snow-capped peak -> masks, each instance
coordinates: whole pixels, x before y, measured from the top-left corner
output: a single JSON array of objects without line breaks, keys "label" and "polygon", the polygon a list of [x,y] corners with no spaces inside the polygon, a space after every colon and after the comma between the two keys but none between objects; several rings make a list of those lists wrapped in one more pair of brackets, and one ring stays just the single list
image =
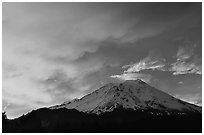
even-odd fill
[{"label": "snow-capped peak", "polygon": [[185,112],[190,111],[197,112],[201,112],[201,108],[197,106],[188,103],[180,100],[171,96],[168,94],[148,85],[148,84],[138,79],[139,80],[129,80],[122,83],[112,83],[108,84],[89,94],[85,96],[80,99],[76,99],[62,104],[57,106],[49,107],[52,109],[62,108],[64,107],[70,109],[76,109],[80,111],[99,114],[104,112],[111,111],[120,106],[121,107],[136,110],[142,110],[155,109],[160,111],[169,112],[173,111],[180,112]]}]

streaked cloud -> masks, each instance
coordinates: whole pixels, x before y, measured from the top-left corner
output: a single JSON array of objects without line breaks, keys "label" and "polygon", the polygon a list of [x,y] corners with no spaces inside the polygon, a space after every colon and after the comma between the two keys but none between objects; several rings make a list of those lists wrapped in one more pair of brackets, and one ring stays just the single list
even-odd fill
[{"label": "streaked cloud", "polygon": [[145,70],[154,70],[156,69],[160,71],[173,71],[173,75],[186,74],[190,74],[188,73],[195,74],[202,74],[202,60],[200,56],[200,58],[195,54],[194,53],[194,49],[196,46],[196,44],[192,45],[191,44],[189,45],[183,46],[179,46],[178,52],[177,53],[175,57],[176,58],[176,62],[171,63],[167,61],[166,60],[166,59],[161,56],[157,55],[159,54],[158,52],[150,51],[149,55],[143,59],[138,62],[134,64],[126,65],[121,68],[126,69],[124,72],[126,73],[130,73],[139,72]]},{"label": "streaked cloud", "polygon": [[173,75],[186,74],[192,73],[199,74],[201,75],[202,73],[202,67],[201,65],[197,65],[194,63],[187,63],[179,61],[176,61],[178,62],[172,64],[172,67],[170,71],[173,71]]},{"label": "streaked cloud", "polygon": [[144,81],[145,82],[150,82],[150,81],[152,77],[152,76],[148,74],[138,73],[124,73],[120,75],[113,75],[109,77],[114,78],[115,78],[123,80],[135,80],[140,79]]},{"label": "streaked cloud", "polygon": [[123,68],[127,68],[124,72],[128,73],[133,72],[139,72],[143,70],[148,70],[148,69],[152,70],[159,69],[157,70],[162,70],[162,69],[165,65],[166,60],[163,58],[149,56],[145,57],[145,58],[141,60],[137,63],[131,65],[127,65],[123,66]]},{"label": "streaked cloud", "polygon": [[[76,62],[87,53],[95,53],[101,46],[106,46],[108,45],[100,42],[110,40],[119,46],[123,46],[124,43],[135,42],[141,39],[152,37],[160,33],[165,29],[165,25],[155,26],[149,26],[149,29],[141,25],[142,21],[139,13],[131,15],[128,14],[136,9],[134,5],[129,8],[129,4],[123,4],[95,3],[9,3],[3,3],[3,60],[3,99],[19,105],[45,105],[55,103],[65,99],[69,100],[75,97],[79,97],[83,95],[83,91],[85,91],[92,87],[93,84],[83,84],[85,78],[89,75],[100,70],[108,65],[118,65],[118,62],[114,62],[106,58],[102,57],[86,59],[84,61]],[[146,10],[146,7],[138,6],[137,11],[142,11]],[[82,87],[86,85],[86,89]],[[24,102],[26,98],[28,101]]]},{"label": "streaked cloud", "polygon": [[197,47],[194,45],[189,45],[185,46],[180,46],[179,48],[176,56],[177,60],[176,62],[171,64],[172,68],[171,66],[170,71],[173,71],[173,75],[186,74],[192,73],[197,74],[202,74],[202,60],[200,56],[200,58],[195,54],[194,53],[194,47]]},{"label": "streaked cloud", "polygon": [[178,50],[177,55],[176,54],[177,61],[183,61],[189,59],[192,55],[193,57],[194,52],[193,48],[197,46],[195,45],[188,45],[184,46],[180,46]]},{"label": "streaked cloud", "polygon": [[161,56],[160,52],[157,50],[151,50],[153,51],[149,51],[148,56],[138,62],[137,63],[123,66],[122,68],[125,69],[121,75],[114,75],[110,77],[114,78],[118,78],[124,80],[133,80],[140,79],[144,81],[149,83],[152,78],[152,76],[150,74],[142,73],[143,70],[156,70],[154,69],[161,70],[165,70],[162,68],[164,68],[166,60],[163,58]]},{"label": "streaked cloud", "polygon": [[[146,74],[142,73],[141,72],[145,70],[152,70],[152,71],[156,70],[164,72],[170,71],[171,73],[173,70],[173,75],[186,74],[190,74],[188,73],[195,74],[202,74],[202,60],[200,57],[199,59],[197,55],[194,55],[194,47],[196,47],[196,45],[188,45],[184,46],[180,46],[176,55],[176,62],[172,63],[168,62],[165,58],[163,58],[159,51],[157,51],[153,50],[149,52],[148,56],[136,63],[135,64],[125,65],[121,68],[126,69],[121,75],[113,75],[109,77],[125,80],[132,80],[141,79],[149,83],[152,77],[150,74]],[[184,84],[181,82],[179,82],[179,84]]]},{"label": "streaked cloud", "polygon": [[[191,26],[195,29],[194,34],[189,36],[199,42],[197,29],[200,29],[200,4],[182,3],[107,3],[3,3],[2,8],[2,36],[2,57],[3,78],[2,82],[3,88],[3,100],[6,101],[10,112],[14,117],[15,111],[23,113],[34,108],[56,104],[82,96],[92,91],[101,86],[100,82],[109,83],[109,77],[124,79],[141,79],[149,82],[153,76],[145,72],[146,70],[151,71],[167,71],[166,65],[167,59],[163,57],[157,52],[151,52],[145,57],[149,50],[160,49],[173,38],[169,30],[173,30],[181,35],[192,33]],[[180,49],[177,57],[186,57],[187,52]],[[123,67],[123,74],[113,76],[119,72],[121,65],[127,65]],[[191,61],[196,65],[199,65],[198,57]],[[173,49],[164,52],[165,55],[176,51]],[[188,31],[177,30],[183,28]],[[128,65],[132,60],[134,64]],[[189,57],[194,58],[194,54]],[[185,59],[186,63],[190,61]],[[184,24],[183,22],[189,22]]]}]

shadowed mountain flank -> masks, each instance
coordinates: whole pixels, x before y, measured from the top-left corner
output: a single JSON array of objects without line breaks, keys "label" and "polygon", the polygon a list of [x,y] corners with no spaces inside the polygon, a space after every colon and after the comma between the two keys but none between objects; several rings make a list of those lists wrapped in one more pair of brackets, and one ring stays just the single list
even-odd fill
[{"label": "shadowed mountain flank", "polygon": [[93,132],[132,132],[175,132],[202,132],[202,111],[201,107],[185,102],[155,88],[140,80],[134,81],[126,81],[122,83],[110,83],[87,95],[81,98],[66,102],[60,105],[34,110],[31,112],[18,118],[11,120],[7,120],[3,124],[4,132],[63,132]]}]

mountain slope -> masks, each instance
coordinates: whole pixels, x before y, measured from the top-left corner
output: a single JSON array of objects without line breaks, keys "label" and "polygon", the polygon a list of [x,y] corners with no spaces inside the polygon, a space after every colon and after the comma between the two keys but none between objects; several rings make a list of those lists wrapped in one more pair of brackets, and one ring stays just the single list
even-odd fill
[{"label": "mountain slope", "polygon": [[140,110],[158,110],[159,112],[168,113],[166,114],[177,113],[183,114],[185,113],[194,112],[201,113],[201,107],[185,102],[173,97],[168,94],[156,89],[156,88],[150,86],[144,82],[140,80],[135,80],[137,81],[126,81],[123,83],[112,83],[108,84],[93,92],[92,93],[85,96],[80,99],[76,99],[68,102],[64,102],[63,104],[51,107],[49,108],[52,109],[57,109],[62,108],[75,109],[83,112],[100,114],[100,113],[113,111],[114,109],[118,107],[122,107],[127,109]]},{"label": "mountain slope", "polygon": [[39,133],[46,132],[69,133],[73,132],[100,133],[115,132],[113,133],[129,132],[164,133],[176,133],[180,132],[185,133],[189,133],[202,132],[202,118],[201,107],[177,99],[139,80],[134,81],[127,81],[123,83],[114,83],[108,84],[80,99],[76,99],[59,105],[48,108],[40,108],[18,118],[11,120],[4,120],[2,125],[3,125],[4,132],[24,132],[31,133],[35,132]]}]

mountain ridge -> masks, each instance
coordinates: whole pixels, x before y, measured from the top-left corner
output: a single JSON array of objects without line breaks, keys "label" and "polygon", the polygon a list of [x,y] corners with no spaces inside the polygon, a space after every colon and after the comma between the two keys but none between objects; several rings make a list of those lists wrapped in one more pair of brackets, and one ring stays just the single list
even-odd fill
[{"label": "mountain ridge", "polygon": [[53,106],[48,108],[40,108],[12,120],[6,119],[3,120],[3,132],[15,133],[19,132],[32,133],[43,133],[41,132],[50,133],[99,133],[130,133],[134,132],[159,133],[181,133],[198,133],[202,132],[202,114],[201,112],[202,108],[177,99],[139,80],[137,81],[126,81],[123,83],[114,83],[108,84],[85,96],[80,99],[75,99],[57,106]]},{"label": "mountain ridge", "polygon": [[48,108],[53,109],[65,108],[70,109],[76,109],[76,110],[88,113],[94,113],[99,114],[104,112],[108,112],[112,111],[119,106],[122,106],[123,108],[127,108],[135,110],[141,109],[142,110],[152,109],[167,112],[165,113],[175,112],[184,113],[194,111],[192,112],[197,112],[201,113],[202,110],[201,107],[186,102],[176,98],[162,91],[157,89],[138,79],[139,80],[129,80],[122,83],[110,83],[105,85],[89,94],[88,94],[83,97],[79,99],[75,99],[71,101],[68,102],[64,102],[63,104],[50,107]]}]

